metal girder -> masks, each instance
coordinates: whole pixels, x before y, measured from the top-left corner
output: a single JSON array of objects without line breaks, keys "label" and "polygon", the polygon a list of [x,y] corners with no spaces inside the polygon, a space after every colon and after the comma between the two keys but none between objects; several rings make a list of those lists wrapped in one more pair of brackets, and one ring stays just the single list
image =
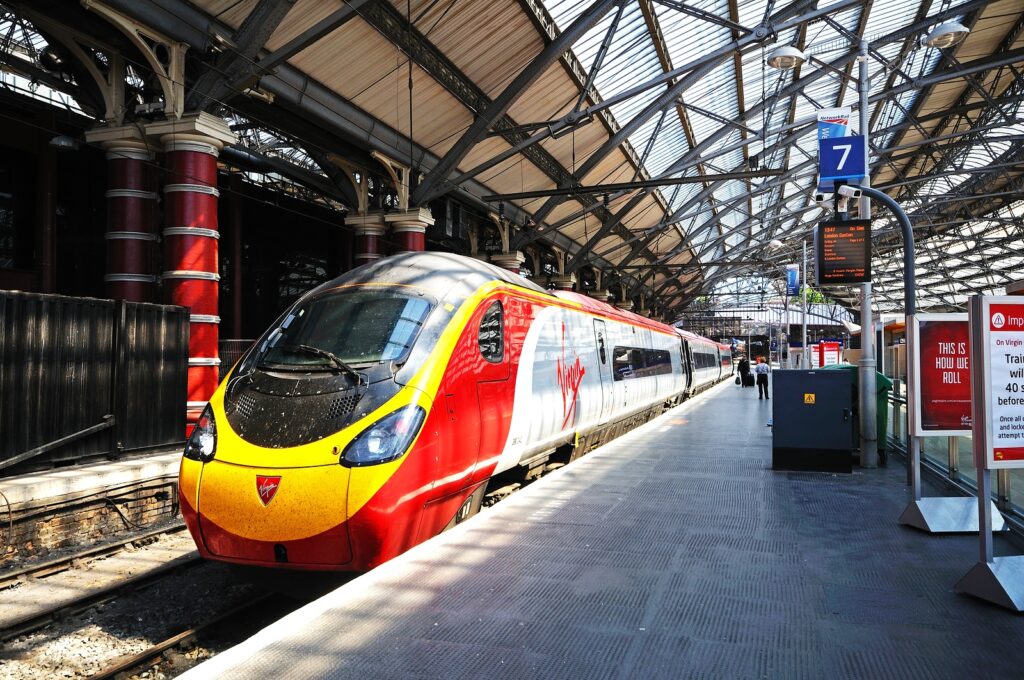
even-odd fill
[{"label": "metal girder", "polygon": [[[399,49],[412,56],[416,64],[436,80],[472,111],[486,110],[492,104],[486,94],[453,64],[431,43],[414,28],[410,30],[404,18],[388,2],[375,2],[366,6],[360,16],[372,27],[394,43]],[[538,145],[527,145],[522,150],[523,155],[542,171],[557,185],[567,185],[572,177],[569,171],[543,147]],[[516,122],[506,115],[502,115],[493,126],[510,145],[521,143],[526,137]],[[598,206],[595,211],[602,219],[606,213],[602,202],[592,196],[580,195],[582,200]],[[559,243],[560,247],[570,253],[574,249],[568,243]],[[424,166],[412,161],[412,165],[428,172],[432,166]],[[516,221],[526,224],[531,218],[525,217]],[[549,233],[548,240],[561,240]]]},{"label": "metal girder", "polygon": [[215,60],[196,81],[185,101],[186,110],[193,111],[214,108],[236,93],[234,82],[243,82],[258,71],[254,59],[297,0],[260,0],[245,18],[231,39],[236,48],[219,53]]},{"label": "metal girder", "polygon": [[704,21],[718,25],[748,34],[753,33],[754,29],[743,26],[738,23],[718,16],[708,11],[692,7],[676,0],[652,0],[656,3]]},{"label": "metal girder", "polygon": [[783,170],[764,170],[762,171],[739,171],[719,173],[694,177],[690,176],[594,185],[540,190],[505,194],[489,194],[482,197],[484,201],[493,202],[500,201],[523,200],[553,196],[572,196],[581,193],[609,193],[673,185],[731,181],[781,176]]},{"label": "metal girder", "polygon": [[477,111],[477,116],[472,125],[427,175],[413,193],[411,203],[419,206],[436,184],[447,178],[474,146],[492,126],[543,72],[592,27],[620,0],[596,0],[568,27],[553,41],[545,47],[519,75],[482,111]]},{"label": "metal girder", "polygon": [[[635,197],[609,221],[602,220],[603,224],[596,234],[582,247],[573,260],[574,265],[584,259],[597,242],[606,237],[643,198],[647,194],[641,193]],[[708,149],[724,136],[732,132],[732,128],[724,127],[692,149],[679,160],[658,176],[665,177],[682,172],[690,166]],[[791,25],[798,25],[803,22],[839,10],[857,2],[843,0],[828,7],[808,13],[787,22],[778,29]],[[590,156],[578,172],[577,176],[584,176],[604,156],[615,148],[610,139],[602,148]],[[822,72],[816,72],[789,86],[778,98],[783,98],[823,76]],[[635,117],[623,130],[635,122],[637,126],[659,109],[650,105]],[[553,198],[534,214],[538,223],[557,203]],[[534,233],[519,241],[521,245],[540,238],[543,234]],[[762,102],[748,110],[748,116],[764,109],[766,102]],[[720,58],[721,50],[701,60],[705,65],[708,59]],[[839,59],[844,63],[854,58],[856,54],[852,52]],[[752,34],[743,40],[750,44],[756,34]],[[678,81],[677,86],[682,83],[688,83],[688,78]],[[732,49],[741,49],[737,47],[728,50],[728,54],[732,54]]]},{"label": "metal girder", "polygon": [[[344,0],[343,5],[332,13],[285,44],[259,60],[256,65],[261,71],[269,71],[305,49],[322,38],[333,32],[358,15],[359,9],[371,0]],[[232,85],[236,88],[241,87],[243,83],[236,80]]]}]

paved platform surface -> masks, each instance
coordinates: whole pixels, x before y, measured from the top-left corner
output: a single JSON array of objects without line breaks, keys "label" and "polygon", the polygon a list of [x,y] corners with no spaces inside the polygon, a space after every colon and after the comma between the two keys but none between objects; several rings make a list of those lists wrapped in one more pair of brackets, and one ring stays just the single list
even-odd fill
[{"label": "paved platform surface", "polygon": [[22,475],[16,477],[0,479],[0,489],[6,502],[13,506],[23,503],[103,488],[108,488],[160,478],[177,476],[181,458],[181,448],[174,448],[139,457],[79,466],[72,466]]},{"label": "paved platform surface", "polygon": [[[518,493],[487,512],[330,593],[182,677],[189,678],[590,678],[940,678],[1021,677],[1024,672],[1024,618],[952,591],[952,586],[977,560],[976,536],[930,536],[896,524],[907,502],[903,466],[843,474],[774,472],[770,468],[770,403],[729,383],[689,402]],[[1010,545],[997,542],[997,552],[1012,553]]]}]

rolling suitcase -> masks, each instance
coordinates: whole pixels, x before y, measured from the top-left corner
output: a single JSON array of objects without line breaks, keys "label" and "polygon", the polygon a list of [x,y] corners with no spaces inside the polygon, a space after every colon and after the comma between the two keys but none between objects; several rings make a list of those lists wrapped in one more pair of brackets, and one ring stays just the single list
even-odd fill
[{"label": "rolling suitcase", "polygon": [[743,387],[755,387],[755,377],[753,373],[747,374],[743,376]]}]

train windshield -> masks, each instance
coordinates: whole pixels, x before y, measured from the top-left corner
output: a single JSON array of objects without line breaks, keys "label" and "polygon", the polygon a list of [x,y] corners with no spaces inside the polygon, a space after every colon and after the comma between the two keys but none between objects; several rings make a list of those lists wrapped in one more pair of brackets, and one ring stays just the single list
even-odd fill
[{"label": "train windshield", "polygon": [[347,290],[318,296],[299,305],[288,315],[280,326],[268,335],[260,348],[258,364],[269,367],[310,369],[315,368],[348,370],[347,366],[391,361],[400,362],[406,357],[432,307],[431,303],[423,297],[385,288]]}]

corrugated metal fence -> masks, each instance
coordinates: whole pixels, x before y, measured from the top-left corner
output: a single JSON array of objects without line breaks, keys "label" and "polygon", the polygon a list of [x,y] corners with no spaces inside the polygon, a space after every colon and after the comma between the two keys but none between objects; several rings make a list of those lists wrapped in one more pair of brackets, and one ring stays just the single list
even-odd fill
[{"label": "corrugated metal fence", "polygon": [[0,477],[35,467],[72,462],[87,457],[179,443],[184,439],[189,322],[189,311],[182,307],[4,291],[0,291]]}]

